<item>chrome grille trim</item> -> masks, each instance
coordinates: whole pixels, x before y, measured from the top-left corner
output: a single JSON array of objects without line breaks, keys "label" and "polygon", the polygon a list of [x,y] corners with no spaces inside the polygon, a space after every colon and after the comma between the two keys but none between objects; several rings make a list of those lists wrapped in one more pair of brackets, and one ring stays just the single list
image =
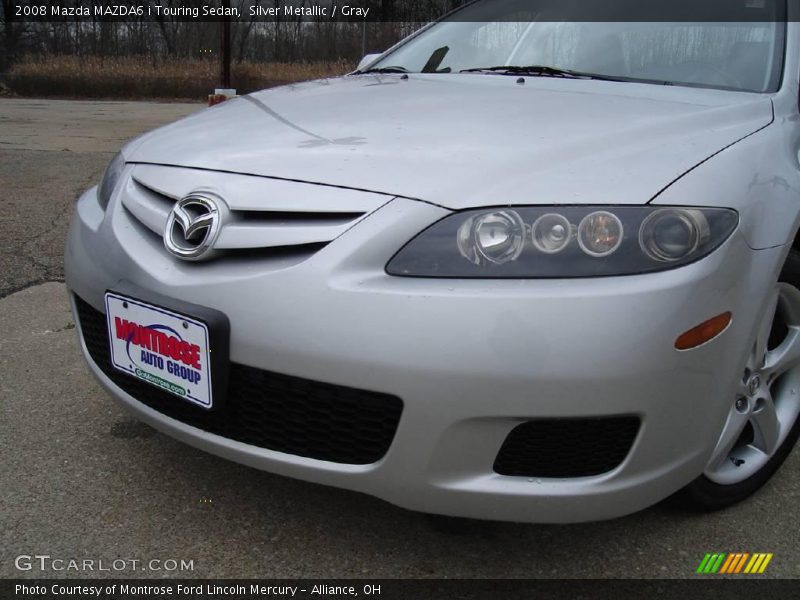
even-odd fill
[{"label": "chrome grille trim", "polygon": [[140,183],[136,178],[132,177],[126,184],[122,197],[122,204],[132,215],[146,227],[158,235],[163,235],[169,212],[174,204],[175,200],[164,196]]},{"label": "chrome grille trim", "polygon": [[229,221],[224,224],[214,247],[220,250],[236,251],[289,248],[295,246],[313,247],[331,242],[365,216],[386,202],[388,198],[384,195],[306,183],[294,182],[247,175],[240,175],[186,168],[135,164],[123,190],[121,202],[130,216],[156,235],[162,236],[170,211],[177,200],[193,191],[211,191],[222,198],[231,209]]}]

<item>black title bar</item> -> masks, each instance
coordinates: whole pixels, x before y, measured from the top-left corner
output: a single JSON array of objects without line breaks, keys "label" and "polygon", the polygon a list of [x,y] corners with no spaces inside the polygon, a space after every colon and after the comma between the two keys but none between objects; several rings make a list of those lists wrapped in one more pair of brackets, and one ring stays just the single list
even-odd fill
[{"label": "black title bar", "polygon": [[329,21],[350,22],[417,22],[434,20],[453,10],[449,18],[458,21],[532,21],[573,22],[577,21],[654,22],[741,22],[797,20],[797,0],[424,0],[395,0],[391,2],[376,0],[10,0],[4,19],[9,21],[90,23],[114,21],[159,21],[200,22],[229,20],[243,23],[284,21],[299,22]]},{"label": "black title bar", "polygon": [[393,580],[343,579],[321,580],[211,580],[207,579],[185,580],[155,579],[120,580],[112,579],[72,579],[48,580],[20,579],[0,581],[0,599],[11,600],[37,599],[42,600],[166,600],[171,599],[196,600],[211,598],[218,600],[296,599],[301,600],[349,600],[353,599],[408,600],[488,598],[508,600],[519,599],[617,600],[631,598],[719,600],[754,597],[764,600],[795,598],[800,594],[800,580],[773,580],[754,577],[726,578],[708,576],[685,580]]}]

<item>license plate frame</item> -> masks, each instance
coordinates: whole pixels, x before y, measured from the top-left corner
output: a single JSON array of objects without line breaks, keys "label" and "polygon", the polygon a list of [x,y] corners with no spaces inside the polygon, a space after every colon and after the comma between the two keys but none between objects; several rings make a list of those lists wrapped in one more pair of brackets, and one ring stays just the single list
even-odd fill
[{"label": "license plate frame", "polygon": [[133,289],[106,290],[104,298],[109,342],[109,360],[113,368],[148,385],[181,399],[188,405],[207,411],[219,409],[223,403],[227,388],[229,324],[227,318],[219,311],[150,294],[145,299]]}]

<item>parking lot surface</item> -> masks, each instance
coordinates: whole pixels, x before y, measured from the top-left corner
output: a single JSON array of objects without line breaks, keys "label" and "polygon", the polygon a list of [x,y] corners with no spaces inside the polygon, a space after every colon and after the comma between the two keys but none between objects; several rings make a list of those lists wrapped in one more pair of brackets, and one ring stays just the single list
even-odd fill
[{"label": "parking lot surface", "polygon": [[[698,516],[663,504],[629,517],[607,522],[565,526],[498,523],[433,518],[404,510],[363,495],[279,477],[219,459],[179,443],[134,420],[110,400],[90,376],[80,356],[63,283],[62,252],[67,223],[77,194],[99,179],[106,162],[127,138],[200,109],[201,105],[1,99],[0,104],[0,370],[0,577],[120,576],[125,577],[469,577],[473,578],[594,577],[691,577],[706,552],[771,552],[775,555],[764,577],[800,577],[800,548],[797,525],[800,515],[800,453],[796,450],[777,475],[757,496],[727,511]],[[62,559],[137,560],[137,568],[108,572],[17,570],[14,558],[39,553]],[[166,570],[170,560],[192,562],[192,569]]]}]

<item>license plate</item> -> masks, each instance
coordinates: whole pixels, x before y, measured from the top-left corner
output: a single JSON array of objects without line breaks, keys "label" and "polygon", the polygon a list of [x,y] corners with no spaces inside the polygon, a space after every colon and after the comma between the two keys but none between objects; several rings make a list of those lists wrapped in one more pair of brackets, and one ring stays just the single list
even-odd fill
[{"label": "license plate", "polygon": [[210,409],[213,403],[208,328],[205,323],[185,315],[129,297],[107,292],[105,296],[105,301],[109,335],[111,362],[115,368],[206,409]]}]

